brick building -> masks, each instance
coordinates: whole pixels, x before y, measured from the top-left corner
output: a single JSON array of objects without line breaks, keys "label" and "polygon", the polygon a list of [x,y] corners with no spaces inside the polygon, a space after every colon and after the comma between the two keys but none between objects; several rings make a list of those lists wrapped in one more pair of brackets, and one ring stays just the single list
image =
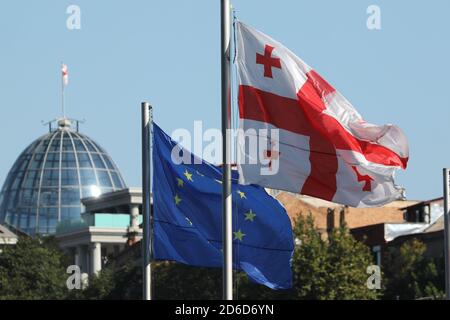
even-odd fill
[{"label": "brick building", "polygon": [[275,196],[285,207],[292,222],[299,214],[304,215],[312,214],[314,218],[317,229],[323,233],[329,232],[334,228],[345,222],[348,228],[351,229],[383,223],[404,223],[404,213],[402,209],[407,206],[415,205],[419,201],[395,201],[382,207],[376,208],[355,208],[344,206],[330,202],[307,196],[294,194],[285,192],[281,192]]}]

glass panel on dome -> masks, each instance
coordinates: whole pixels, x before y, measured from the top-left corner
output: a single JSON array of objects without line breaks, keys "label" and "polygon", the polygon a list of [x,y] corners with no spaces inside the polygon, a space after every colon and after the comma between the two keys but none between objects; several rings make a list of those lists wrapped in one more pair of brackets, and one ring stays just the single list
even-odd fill
[{"label": "glass panel on dome", "polygon": [[63,152],[66,151],[73,151],[73,147],[71,139],[67,137],[66,139],[66,136],[63,140],[63,144],[62,148]]},{"label": "glass panel on dome", "polygon": [[67,188],[61,188],[61,205],[80,205],[80,192],[78,188],[71,188],[65,187]]},{"label": "glass panel on dome", "polygon": [[80,173],[81,183],[82,186],[96,185],[97,183],[97,182],[94,170],[88,169],[80,169]]},{"label": "glass panel on dome", "polygon": [[56,233],[56,226],[58,223],[58,219],[49,219],[48,222],[48,232],[51,233]]},{"label": "glass panel on dome", "polygon": [[42,206],[57,206],[58,204],[58,188],[41,188],[40,199],[39,204]]},{"label": "glass panel on dome", "polygon": [[61,220],[80,220],[81,218],[81,207],[79,206],[75,206],[71,207],[62,207],[61,210]]},{"label": "glass panel on dome", "polygon": [[115,168],[115,167],[111,160],[109,156],[105,155],[103,155],[103,157],[108,168],[109,169],[114,170]]},{"label": "glass panel on dome", "polygon": [[100,186],[105,187],[112,187],[112,183],[108,173],[107,171],[99,170],[97,172],[99,179]]},{"label": "glass panel on dome", "polygon": [[61,186],[75,186],[79,185],[77,169],[62,169],[61,172]]},{"label": "glass panel on dome", "polygon": [[7,204],[7,208],[10,209],[14,208],[16,203],[16,196],[17,192],[15,191],[10,191],[7,198],[8,203]]},{"label": "glass panel on dome", "polygon": [[20,214],[20,222],[19,227],[22,229],[27,229],[28,227],[28,215],[24,212]]},{"label": "glass panel on dome", "polygon": [[3,215],[7,208],[8,199],[9,193],[10,192],[6,191],[2,193],[2,200],[0,204],[0,212],[1,212],[0,216]]},{"label": "glass panel on dome", "polygon": [[49,153],[47,156],[46,162],[45,164],[45,168],[59,168],[60,157],[60,153]]},{"label": "glass panel on dome", "polygon": [[58,219],[58,207],[44,207],[39,209],[39,224],[40,226],[42,221],[42,225],[46,225],[46,226],[55,224],[55,226]]},{"label": "glass panel on dome", "polygon": [[78,151],[85,152],[86,150],[86,149],[81,140],[77,138],[76,138],[72,141],[74,141],[76,151]]},{"label": "glass panel on dome", "polygon": [[27,171],[26,177],[24,182],[23,187],[28,188],[38,187],[39,183],[40,173],[40,171],[31,170],[33,171]]},{"label": "glass panel on dome", "polygon": [[14,180],[11,186],[12,191],[13,190],[17,190],[20,187],[24,177],[25,173],[24,171],[20,171],[16,173]]},{"label": "glass panel on dome", "polygon": [[84,153],[77,153],[77,155],[80,169],[81,168],[90,168],[92,167],[92,163],[89,157],[88,153],[82,152]]},{"label": "glass panel on dome", "polygon": [[84,140],[84,141],[87,147],[90,152],[97,152],[97,150],[91,142],[87,139]]},{"label": "glass panel on dome", "polygon": [[47,150],[50,152],[59,152],[60,150],[60,145],[61,139],[59,133],[53,140],[51,144],[49,149]]},{"label": "glass panel on dome", "polygon": [[32,230],[36,228],[36,214],[35,209],[31,209],[29,213],[29,229]]},{"label": "glass panel on dome", "polygon": [[118,174],[114,171],[112,171],[110,172],[114,183],[115,188],[120,189],[124,188],[123,187],[123,186]]},{"label": "glass panel on dome", "polygon": [[75,168],[77,167],[76,163],[75,154],[72,152],[66,152],[62,153],[62,162],[61,167],[64,168]]},{"label": "glass panel on dome", "polygon": [[42,153],[37,153],[35,154],[30,166],[30,169],[39,169],[41,168],[44,157],[44,154]]},{"label": "glass panel on dome", "polygon": [[59,170],[57,169],[46,169],[45,171],[44,169],[42,180],[42,187],[55,187],[59,186]]},{"label": "glass panel on dome", "polygon": [[92,153],[91,155],[94,162],[95,167],[98,168],[106,168],[104,163],[101,158],[101,156],[97,153]]},{"label": "glass panel on dome", "polygon": [[39,232],[42,233],[54,233],[56,230],[56,226],[58,219],[58,208],[56,207],[51,207],[49,208],[41,208],[39,214]]},{"label": "glass panel on dome", "polygon": [[45,139],[37,148],[35,151],[37,153],[45,153],[48,147],[50,141],[49,139]]},{"label": "glass panel on dome", "polygon": [[31,154],[26,154],[25,156],[21,157],[20,164],[17,169],[18,171],[22,171],[27,169],[32,156]]},{"label": "glass panel on dome", "polygon": [[37,194],[38,194],[37,190],[31,189],[22,189],[20,192],[20,204],[24,206],[36,206],[37,204]]},{"label": "glass panel on dome", "polygon": [[90,187],[83,187],[82,190],[82,194],[81,198],[83,199],[84,198],[88,198],[94,196],[92,195],[93,191],[92,193],[92,188]]}]

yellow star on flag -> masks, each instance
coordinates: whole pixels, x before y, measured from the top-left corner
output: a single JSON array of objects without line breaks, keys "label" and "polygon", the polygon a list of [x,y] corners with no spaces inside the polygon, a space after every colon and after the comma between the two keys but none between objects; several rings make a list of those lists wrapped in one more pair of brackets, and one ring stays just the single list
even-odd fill
[{"label": "yellow star on flag", "polygon": [[193,181],[192,177],[192,173],[189,173],[187,169],[186,169],[184,173],[184,175],[188,181]]},{"label": "yellow star on flag", "polygon": [[237,232],[233,232],[234,234],[234,240],[237,240],[242,241],[244,236],[246,236],[246,234],[242,233],[243,232],[239,229]]},{"label": "yellow star on flag", "polygon": [[248,220],[252,222],[253,222],[255,217],[256,217],[256,215],[250,208],[250,211],[246,213],[245,214],[245,221]]},{"label": "yellow star on flag", "polygon": [[177,204],[177,207],[182,200],[178,195],[177,193],[174,198],[176,206]]},{"label": "yellow star on flag", "polygon": [[245,193],[239,190],[237,192],[242,200],[244,197],[246,200],[246,196]]},{"label": "yellow star on flag", "polygon": [[183,187],[184,186],[184,182],[181,178],[177,178],[178,187]]}]

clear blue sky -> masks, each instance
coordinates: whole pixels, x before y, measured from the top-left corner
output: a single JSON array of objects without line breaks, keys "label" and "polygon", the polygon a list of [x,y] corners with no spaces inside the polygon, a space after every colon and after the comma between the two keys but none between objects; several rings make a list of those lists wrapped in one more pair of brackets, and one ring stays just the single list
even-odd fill
[{"label": "clear blue sky", "polygon": [[[169,133],[176,128],[193,129],[193,120],[203,120],[204,128],[220,128],[220,31],[219,0],[110,1],[102,0],[41,1],[5,0],[0,5],[0,139],[2,153],[0,159],[0,184],[4,180],[17,155],[33,140],[47,130],[39,121],[52,119],[60,114],[60,60],[69,65],[70,82],[67,92],[68,116],[88,120],[80,129],[96,140],[111,153],[122,172],[129,186],[140,186],[140,101],[147,100],[154,104],[156,121]],[[450,63],[449,18],[450,0],[419,1],[399,0],[317,0],[313,1],[297,0],[266,1],[262,0],[233,0],[240,19],[282,42],[321,74],[348,98],[367,121],[374,123],[394,123],[403,128],[409,138],[411,157],[407,171],[398,173],[398,183],[405,186],[409,199],[425,199],[440,196],[442,192],[441,168],[450,165],[449,129],[450,119],[449,87]],[[381,8],[382,30],[370,32],[366,26],[366,9],[373,3]],[[71,3],[81,7],[81,30],[70,31],[66,27],[66,9]]]}]

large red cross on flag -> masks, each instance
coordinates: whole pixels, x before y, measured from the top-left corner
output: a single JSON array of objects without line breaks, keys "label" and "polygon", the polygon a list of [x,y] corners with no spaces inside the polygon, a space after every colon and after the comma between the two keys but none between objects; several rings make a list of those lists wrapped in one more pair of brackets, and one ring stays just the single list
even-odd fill
[{"label": "large red cross on flag", "polygon": [[[367,207],[383,205],[394,200],[403,198],[404,189],[395,185],[393,176],[396,169],[406,168],[409,155],[408,144],[404,133],[396,126],[390,124],[379,126],[365,122],[361,116],[346,99],[310,67],[283,45],[264,34],[240,22],[237,22],[237,61],[239,93],[240,125],[246,139],[240,139],[239,158],[240,182],[257,184],[265,187],[303,194],[355,207]],[[279,139],[277,154],[279,164],[277,173],[262,174],[262,162],[252,163],[255,157],[245,145],[245,141],[249,141],[249,132],[267,132],[259,129],[278,129]]]}]

